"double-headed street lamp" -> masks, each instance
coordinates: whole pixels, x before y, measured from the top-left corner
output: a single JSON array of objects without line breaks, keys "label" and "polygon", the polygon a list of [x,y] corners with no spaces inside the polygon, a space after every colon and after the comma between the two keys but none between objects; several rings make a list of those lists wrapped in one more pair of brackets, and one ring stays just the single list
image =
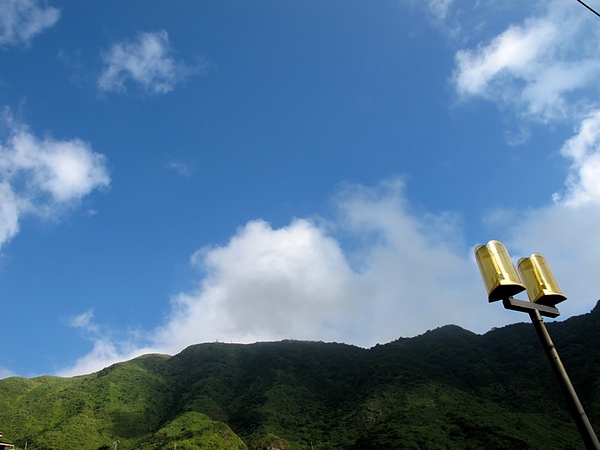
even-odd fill
[{"label": "double-headed street lamp", "polygon": [[[501,300],[505,308],[528,313],[559,383],[586,448],[600,450],[600,444],[575,391],[542,319],[542,316],[554,318],[561,314],[555,305],[566,300],[566,296],[562,293],[544,257],[539,254],[534,254],[527,258],[521,258],[517,264],[521,277],[515,268],[505,247],[501,242],[493,240],[484,245],[476,246],[475,255],[488,295],[489,303]],[[516,299],[512,296],[526,290],[529,298],[529,302]]]}]

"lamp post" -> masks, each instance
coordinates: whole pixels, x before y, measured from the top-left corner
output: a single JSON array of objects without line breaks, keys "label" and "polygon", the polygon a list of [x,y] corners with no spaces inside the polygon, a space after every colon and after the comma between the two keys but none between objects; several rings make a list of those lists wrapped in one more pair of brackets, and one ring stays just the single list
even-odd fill
[{"label": "lamp post", "polygon": [[[534,254],[527,258],[521,258],[517,263],[521,278],[517,272],[504,245],[500,241],[493,240],[484,245],[475,247],[475,255],[488,295],[488,302],[502,301],[503,306],[507,309],[528,313],[534,326],[552,368],[556,376],[583,441],[587,449],[600,450],[600,443],[582,406],[543,321],[542,316],[554,318],[561,314],[555,305],[567,299],[561,291],[544,257],[539,254]],[[526,290],[530,302],[516,299],[512,296]]]}]

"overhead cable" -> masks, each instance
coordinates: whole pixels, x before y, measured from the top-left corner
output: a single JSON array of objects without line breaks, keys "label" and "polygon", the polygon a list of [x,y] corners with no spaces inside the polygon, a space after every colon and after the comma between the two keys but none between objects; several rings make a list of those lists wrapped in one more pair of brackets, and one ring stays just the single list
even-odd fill
[{"label": "overhead cable", "polygon": [[589,6],[581,0],[577,0],[577,1],[593,13],[599,17],[600,17],[600,13],[599,13],[593,9],[593,8]]}]

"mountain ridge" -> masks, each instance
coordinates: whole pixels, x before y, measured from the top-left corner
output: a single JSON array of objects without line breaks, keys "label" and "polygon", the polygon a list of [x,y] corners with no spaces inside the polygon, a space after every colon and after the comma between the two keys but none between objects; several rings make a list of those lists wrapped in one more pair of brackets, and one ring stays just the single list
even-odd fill
[{"label": "mountain ridge", "polygon": [[[366,349],[346,344],[290,340],[249,344],[206,343],[193,345],[174,356],[150,354],[104,368],[93,374],[69,378],[43,376],[30,379],[14,377],[0,380],[0,425],[6,439],[31,450],[106,449],[119,439],[119,449],[211,448],[216,449],[290,449],[451,448],[583,448],[533,327],[521,322],[479,335],[454,325],[447,325],[411,338],[402,338]],[[590,313],[547,325],[593,425],[600,422],[600,301]]]}]

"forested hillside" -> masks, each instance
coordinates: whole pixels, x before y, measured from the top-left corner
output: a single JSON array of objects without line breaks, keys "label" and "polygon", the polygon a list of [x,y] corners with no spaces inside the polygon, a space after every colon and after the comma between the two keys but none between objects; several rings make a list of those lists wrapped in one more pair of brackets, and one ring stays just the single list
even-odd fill
[{"label": "forested hillside", "polygon": [[[0,426],[5,440],[32,450],[113,449],[115,441],[119,449],[446,449],[523,449],[584,448],[532,326],[524,323],[493,330],[481,336],[452,325],[368,349],[335,343],[286,341],[245,345],[214,343],[191,346],[176,356],[148,355],[103,369],[94,374],[66,379],[47,376],[32,379],[14,378],[0,380]],[[561,322],[549,323],[548,328],[593,425],[600,425],[600,305],[590,313]]]}]

